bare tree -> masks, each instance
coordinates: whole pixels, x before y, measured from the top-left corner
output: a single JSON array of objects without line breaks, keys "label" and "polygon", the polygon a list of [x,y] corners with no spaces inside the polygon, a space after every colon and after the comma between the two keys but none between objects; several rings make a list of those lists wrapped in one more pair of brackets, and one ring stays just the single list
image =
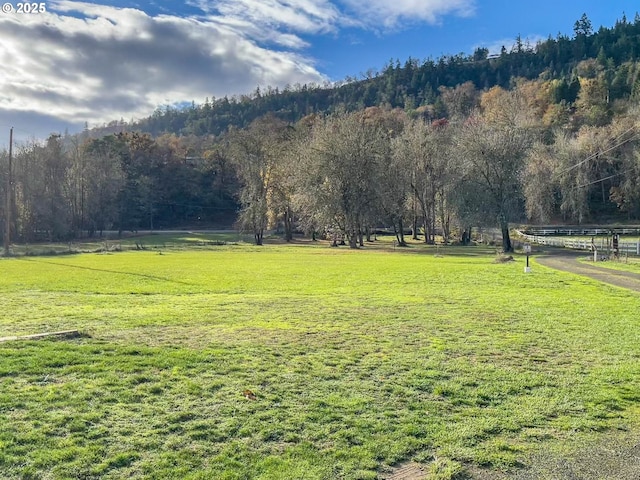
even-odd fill
[{"label": "bare tree", "polygon": [[439,89],[443,103],[445,104],[449,118],[464,118],[471,114],[478,106],[479,94],[473,82],[469,81],[453,87],[440,86]]},{"label": "bare tree", "polygon": [[638,111],[631,111],[630,117],[620,122],[613,121],[611,136],[618,148],[611,151],[614,155],[617,170],[617,174],[608,178],[603,175],[604,180],[600,182],[601,189],[605,190],[605,182],[611,182],[610,193],[610,200],[614,202],[620,210],[624,212],[631,218],[637,218],[640,214],[640,139],[638,135]]},{"label": "bare tree", "polygon": [[389,155],[384,167],[384,174],[380,176],[381,180],[379,187],[380,204],[383,220],[392,224],[397,240],[399,246],[407,246],[404,236],[404,220],[407,210],[407,203],[411,194],[410,183],[410,170],[407,166],[403,158],[399,155]]},{"label": "bare tree", "polygon": [[351,248],[356,248],[361,241],[364,225],[372,219],[372,211],[376,211],[379,194],[377,190],[379,183],[380,166],[388,156],[388,136],[378,122],[368,122],[363,113],[339,113],[320,120],[315,125],[308,151],[307,170],[304,183],[304,193],[308,208],[315,212],[315,218],[324,222],[327,228],[342,231],[347,237]]},{"label": "bare tree", "polygon": [[534,221],[546,223],[551,219],[556,209],[556,193],[558,189],[558,180],[555,176],[557,163],[553,145],[547,145],[541,142],[536,142],[528,154],[522,180],[527,218]]},{"label": "bare tree", "polygon": [[531,143],[529,131],[515,124],[499,123],[491,123],[481,118],[474,118],[466,123],[458,140],[459,151],[464,161],[464,178],[466,185],[474,191],[478,202],[485,202],[481,211],[493,217],[501,230],[503,252],[513,251],[509,231],[509,223],[514,213],[518,211],[522,199],[521,184],[521,174],[524,168],[526,154]]},{"label": "bare tree", "polygon": [[440,216],[443,230],[448,231],[448,223],[447,190],[451,184],[455,169],[455,162],[451,155],[451,127],[446,124],[431,125],[418,120],[409,123],[406,127],[401,136],[394,140],[394,155],[397,162],[403,162],[408,175],[407,182],[411,189],[412,194],[419,208],[426,243],[434,243],[438,216]]}]

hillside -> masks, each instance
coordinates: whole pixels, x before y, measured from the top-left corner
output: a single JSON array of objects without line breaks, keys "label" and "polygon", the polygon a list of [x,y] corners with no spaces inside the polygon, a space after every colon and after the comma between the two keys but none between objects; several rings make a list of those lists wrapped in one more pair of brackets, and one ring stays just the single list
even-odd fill
[{"label": "hillside", "polygon": [[[510,88],[516,78],[555,80],[562,81],[554,95],[559,102],[564,100],[570,103],[576,100],[575,82],[577,77],[586,73],[579,70],[580,63],[588,59],[597,59],[608,84],[609,101],[628,98],[639,86],[637,73],[640,56],[640,17],[637,13],[632,23],[624,17],[611,28],[602,27],[595,33],[586,15],[575,23],[573,37],[559,35],[534,45],[526,44],[517,36],[511,49],[503,48],[501,54],[489,56],[488,50],[479,48],[471,55],[458,54],[420,61],[413,59],[390,61],[378,72],[361,79],[350,78],[333,86],[305,85],[279,89],[256,90],[252,93],[237,97],[213,99],[182,109],[166,107],[130,126],[113,121],[110,128],[97,130],[101,133],[112,133],[124,128],[143,131],[155,136],[165,133],[202,135],[207,134],[220,135],[231,126],[242,128],[267,113],[274,113],[284,121],[295,122],[307,115],[320,112],[331,112],[341,109],[352,111],[374,106],[401,108],[412,114],[423,114],[431,118],[441,118],[457,112],[449,112],[443,97],[447,90],[470,81],[476,89],[487,90],[495,86]],[[573,84],[574,90],[565,87]]]}]

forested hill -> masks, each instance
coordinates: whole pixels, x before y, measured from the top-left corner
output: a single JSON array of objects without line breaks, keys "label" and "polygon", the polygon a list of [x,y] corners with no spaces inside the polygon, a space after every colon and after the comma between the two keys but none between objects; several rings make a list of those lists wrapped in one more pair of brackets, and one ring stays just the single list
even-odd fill
[{"label": "forested hill", "polygon": [[[352,111],[374,106],[399,107],[414,115],[422,114],[427,118],[439,118],[460,112],[449,112],[451,102],[442,101],[458,85],[470,82],[479,90],[486,90],[494,86],[509,88],[516,78],[558,80],[554,85],[556,100],[571,103],[575,100],[579,86],[577,75],[589,77],[593,72],[579,71],[580,63],[587,59],[597,59],[599,73],[608,85],[609,102],[630,96],[635,89],[640,91],[640,83],[637,78],[637,62],[640,58],[640,15],[636,14],[632,23],[624,16],[611,28],[602,27],[596,32],[585,15],[574,24],[574,36],[559,35],[531,46],[518,37],[511,48],[503,48],[500,55],[490,55],[487,49],[479,48],[471,55],[460,54],[422,61],[412,60],[390,62],[379,72],[358,80],[350,78],[336,86],[302,85],[291,88],[259,90],[247,95],[208,100],[202,105],[193,104],[185,109],[169,108],[159,109],[149,117],[128,128],[146,132],[155,136],[165,133],[204,135],[209,134],[219,135],[232,126],[243,128],[267,113],[273,113],[287,122],[295,122],[306,115],[317,112],[331,112],[340,109]],[[98,129],[102,134],[121,130],[122,124],[114,121],[109,128]]]}]

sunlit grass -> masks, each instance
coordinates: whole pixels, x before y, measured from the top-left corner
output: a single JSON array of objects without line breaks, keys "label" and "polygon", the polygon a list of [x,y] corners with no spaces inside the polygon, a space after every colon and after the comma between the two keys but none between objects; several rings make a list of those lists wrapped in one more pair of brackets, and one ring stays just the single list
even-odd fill
[{"label": "sunlit grass", "polygon": [[251,235],[230,231],[223,233],[201,233],[197,232],[181,233],[168,233],[134,234],[127,232],[122,237],[112,234],[96,238],[58,243],[39,242],[30,244],[15,244],[11,246],[11,255],[22,256],[58,255],[62,254],[89,253],[129,250],[138,250],[151,249],[158,250],[170,248],[190,248],[207,247],[213,245],[236,244],[252,243]]},{"label": "sunlit grass", "polygon": [[[495,469],[516,468],[531,452],[619,429],[637,429],[640,400],[640,295],[535,265],[533,274],[522,274],[523,260],[498,265],[492,252],[475,247],[425,247],[416,243],[403,250],[383,241],[359,251],[300,242],[293,245],[207,245],[184,248],[0,260],[0,337],[76,328],[88,335],[79,339],[0,343],[0,478],[245,478],[279,479],[375,478],[395,463],[409,459],[427,463],[438,458],[436,470],[456,472],[469,463]],[[257,395],[255,402],[242,396],[247,388]]]},{"label": "sunlit grass", "polygon": [[594,263],[588,259],[580,259],[583,263],[600,267],[640,274],[640,258],[634,257],[621,256],[619,259],[610,259],[607,261]]}]

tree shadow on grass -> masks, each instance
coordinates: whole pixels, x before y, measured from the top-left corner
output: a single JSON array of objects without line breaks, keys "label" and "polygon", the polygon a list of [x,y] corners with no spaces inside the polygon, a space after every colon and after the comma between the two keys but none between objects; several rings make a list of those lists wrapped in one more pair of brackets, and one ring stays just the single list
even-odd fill
[{"label": "tree shadow on grass", "polygon": [[496,247],[490,247],[471,245],[467,246],[461,245],[429,245],[422,243],[413,242],[409,243],[405,246],[399,246],[387,243],[374,243],[366,244],[365,250],[373,250],[400,253],[437,256],[460,257],[488,257],[495,256],[496,252]]},{"label": "tree shadow on grass", "polygon": [[197,284],[159,276],[137,273],[95,268],[63,263],[23,257],[18,257],[17,260],[41,263],[45,263],[57,266],[100,272],[132,276],[140,278],[144,278],[164,282],[193,286],[197,285]]}]

